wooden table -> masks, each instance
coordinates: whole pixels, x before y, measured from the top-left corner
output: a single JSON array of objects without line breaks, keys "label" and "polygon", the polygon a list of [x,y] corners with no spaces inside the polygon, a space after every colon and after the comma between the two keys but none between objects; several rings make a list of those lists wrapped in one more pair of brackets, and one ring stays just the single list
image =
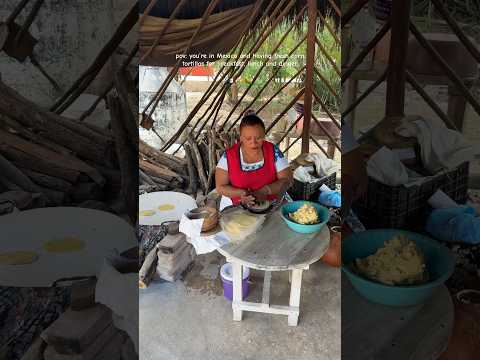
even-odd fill
[{"label": "wooden table", "polygon": [[454,306],[447,288],[443,286],[436,292],[428,302],[422,305],[410,307],[391,307],[372,303],[362,297],[354,290],[346,276],[342,273],[342,342],[349,345],[342,347],[342,359],[350,360],[413,360],[436,359],[446,350],[452,331],[454,320]]},{"label": "wooden table", "polygon": [[[300,308],[302,274],[304,270],[308,270],[310,265],[316,262],[325,254],[329,245],[330,235],[328,227],[324,226],[320,232],[313,234],[299,234],[290,230],[281,217],[279,210],[266,220],[261,230],[239,242],[227,244],[218,250],[233,266],[233,298],[232,307],[234,321],[241,321],[243,311],[248,311],[284,315],[288,315],[288,326],[297,326]],[[261,303],[242,301],[242,266],[265,271],[262,299]],[[291,288],[289,306],[275,305],[270,305],[270,284],[272,271],[291,271]]]}]

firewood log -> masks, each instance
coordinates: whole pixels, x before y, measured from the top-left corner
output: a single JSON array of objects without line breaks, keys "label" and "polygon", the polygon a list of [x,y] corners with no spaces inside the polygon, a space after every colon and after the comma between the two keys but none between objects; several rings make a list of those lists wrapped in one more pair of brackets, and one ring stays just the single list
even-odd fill
[{"label": "firewood log", "polygon": [[185,154],[187,162],[187,165],[189,177],[189,183],[187,191],[190,194],[196,194],[196,193],[198,189],[198,174],[194,165],[192,150],[188,144],[184,144]]},{"label": "firewood log", "polygon": [[151,281],[156,274],[156,270],[158,259],[157,250],[158,252],[158,247],[154,246],[150,251],[145,258],[143,263],[139,271],[139,288],[144,289],[148,287]]},{"label": "firewood log", "polygon": [[63,192],[51,189],[44,187],[39,187],[42,194],[46,196],[49,200],[51,205],[58,206],[63,205],[67,203],[69,200],[69,198],[67,194]]},{"label": "firewood log", "polygon": [[72,184],[66,181],[59,178],[54,177],[40,173],[24,168],[18,168],[36,184],[44,187],[63,192],[68,192],[72,189]]},{"label": "firewood log", "polygon": [[194,156],[196,159],[196,164],[203,191],[206,192],[208,191],[207,186],[208,181],[206,175],[201,155],[198,147],[196,143],[193,138],[193,137],[192,133],[188,134],[188,142],[193,152]]},{"label": "firewood log", "polygon": [[57,164],[56,163],[37,158],[7,145],[0,143],[0,152],[16,166],[18,167],[27,168],[33,171],[48,175],[74,183],[78,180],[81,172],[71,169],[62,167]]},{"label": "firewood log", "polygon": [[0,113],[6,115],[12,120],[26,127],[34,129],[41,132],[42,136],[49,140],[72,150],[81,157],[103,164],[108,163],[111,159],[112,138],[108,138],[90,129],[77,121],[60,116],[46,110],[28,100],[6,85],[0,79],[0,93],[2,93],[0,100]]},{"label": "firewood log", "polygon": [[79,183],[71,190],[70,195],[72,201],[76,203],[80,203],[89,200],[102,200],[104,194],[102,188],[96,183],[91,182],[89,183]]},{"label": "firewood log", "polygon": [[102,185],[105,183],[105,179],[97,170],[78,158],[70,156],[59,154],[36,144],[31,143],[17,136],[2,130],[0,130],[0,146],[4,144],[26,153],[36,158],[61,165],[63,167],[83,172],[91,177],[96,182]]},{"label": "firewood log", "polygon": [[180,182],[184,182],[183,181],[182,177],[178,174],[168,169],[159,166],[148,161],[143,159],[139,159],[139,162],[140,168],[148,174],[153,174],[153,175],[169,181],[176,179],[180,181]]},{"label": "firewood log", "polygon": [[4,156],[0,155],[0,171],[1,175],[16,185],[22,190],[34,193],[41,193],[41,188],[37,185],[27,176],[18,168],[9,161]]},{"label": "firewood log", "polygon": [[178,157],[161,152],[153,148],[144,142],[140,140],[139,143],[139,152],[147,157],[152,159],[157,162],[167,166],[169,168],[178,173],[185,173],[186,161],[185,159],[178,158]]},{"label": "firewood log", "polygon": [[133,148],[128,140],[128,135],[123,114],[124,110],[117,94],[110,94],[108,97],[108,102],[110,109],[112,129],[115,137],[115,144],[117,156],[119,162],[121,175],[121,193],[126,203],[129,212],[129,216],[133,223],[135,222],[138,215],[138,195],[131,189],[138,189],[138,154],[137,149]]}]

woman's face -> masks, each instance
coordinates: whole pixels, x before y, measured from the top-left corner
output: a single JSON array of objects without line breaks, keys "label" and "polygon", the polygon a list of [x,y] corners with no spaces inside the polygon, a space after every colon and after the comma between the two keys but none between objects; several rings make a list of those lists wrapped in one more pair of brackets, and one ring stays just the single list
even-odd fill
[{"label": "woman's face", "polygon": [[240,139],[243,147],[249,150],[257,150],[261,148],[265,137],[265,132],[263,128],[259,125],[255,125],[253,126],[245,126],[241,128],[240,135]]}]

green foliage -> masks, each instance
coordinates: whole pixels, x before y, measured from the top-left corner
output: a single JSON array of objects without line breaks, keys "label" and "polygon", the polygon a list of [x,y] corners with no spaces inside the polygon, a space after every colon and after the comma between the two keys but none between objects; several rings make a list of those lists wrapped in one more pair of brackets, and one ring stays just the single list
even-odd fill
[{"label": "green foliage", "polygon": [[[291,24],[285,22],[280,24],[262,45],[245,69],[237,81],[237,85],[241,94],[251,85],[248,96],[253,98],[262,89],[274,72],[278,71],[275,77],[264,90],[255,107],[263,103],[277,91],[306,64],[307,45],[305,41],[294,51],[290,58],[286,59],[287,56],[307,33],[307,25],[304,21],[300,27],[294,27],[286,36],[279,48],[273,54],[275,49],[289,28]],[[330,83],[335,90],[340,94],[341,90],[340,78],[323,54],[317,48],[316,61],[316,67]],[[317,29],[317,38],[339,67],[341,50],[327,28]],[[303,71],[287,88],[283,90],[271,104],[279,108],[286,105],[303,86],[305,71]],[[338,112],[339,105],[322,81],[315,74],[314,79],[315,91],[331,111]],[[261,35],[257,34],[245,47],[244,53],[248,53],[255,41]],[[253,81],[264,61],[270,61],[263,69],[257,79]],[[221,66],[221,62],[213,64],[218,71]],[[261,57],[274,55],[268,60]]]}]

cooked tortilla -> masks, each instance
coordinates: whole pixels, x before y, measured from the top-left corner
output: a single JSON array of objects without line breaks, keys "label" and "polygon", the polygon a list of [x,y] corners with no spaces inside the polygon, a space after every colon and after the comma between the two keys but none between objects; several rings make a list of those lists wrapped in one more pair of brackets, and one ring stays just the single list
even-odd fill
[{"label": "cooked tortilla", "polygon": [[12,251],[0,253],[0,265],[21,265],[30,264],[38,260],[38,256],[37,253],[29,251]]},{"label": "cooked tortilla", "polygon": [[70,237],[57,240],[52,240],[45,243],[44,246],[45,251],[55,253],[63,253],[79,251],[85,247],[85,243],[81,240],[73,237]]},{"label": "cooked tortilla", "polygon": [[144,211],[140,211],[139,214],[142,217],[152,216],[155,215],[156,212],[153,210],[142,210]]},{"label": "cooked tortilla", "polygon": [[164,205],[160,205],[158,208],[159,211],[169,211],[175,209],[175,205],[171,204],[162,204]]}]

